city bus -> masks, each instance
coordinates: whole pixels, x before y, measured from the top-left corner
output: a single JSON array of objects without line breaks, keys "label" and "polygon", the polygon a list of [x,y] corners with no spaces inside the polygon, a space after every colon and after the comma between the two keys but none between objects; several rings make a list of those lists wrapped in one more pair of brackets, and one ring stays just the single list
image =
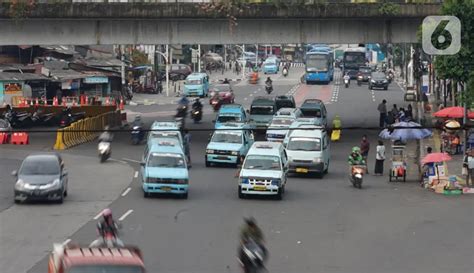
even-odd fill
[{"label": "city bus", "polygon": [[366,52],[365,47],[359,47],[355,48],[349,48],[345,49],[343,56],[343,75],[347,74],[352,78],[350,79],[355,79],[357,75],[360,66],[365,66],[367,61],[366,60]]},{"label": "city bus", "polygon": [[306,53],[305,60],[305,77],[306,83],[310,83],[323,82],[328,83],[333,80],[334,70],[333,63],[333,53],[329,50],[325,48],[314,48]]}]

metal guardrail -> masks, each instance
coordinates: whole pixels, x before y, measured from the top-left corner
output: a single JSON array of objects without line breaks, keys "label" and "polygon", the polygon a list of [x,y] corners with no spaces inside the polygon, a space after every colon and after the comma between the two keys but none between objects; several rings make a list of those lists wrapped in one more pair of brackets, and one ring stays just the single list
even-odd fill
[{"label": "metal guardrail", "polygon": [[[383,3],[406,4],[442,4],[444,0],[393,0],[389,1],[381,0],[239,0],[243,3],[256,4],[286,4],[299,5],[325,3],[329,4],[334,3],[334,4],[353,3],[355,4],[360,3],[368,4],[373,3]],[[148,3],[155,4],[165,3],[169,4],[174,3],[196,3],[229,2],[229,0],[62,0],[61,3],[107,3],[111,4],[118,3]],[[44,4],[57,4],[59,0],[36,0],[35,3]],[[0,3],[11,3],[15,0],[0,0]]]}]

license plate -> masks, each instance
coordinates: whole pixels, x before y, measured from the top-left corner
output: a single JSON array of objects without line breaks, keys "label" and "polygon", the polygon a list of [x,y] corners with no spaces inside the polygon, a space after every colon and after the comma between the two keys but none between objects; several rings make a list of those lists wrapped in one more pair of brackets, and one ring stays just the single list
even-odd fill
[{"label": "license plate", "polygon": [[160,189],[164,191],[171,191],[171,188],[169,187],[161,187]]},{"label": "license plate", "polygon": [[224,156],[220,156],[216,158],[219,160],[226,160],[229,158]]},{"label": "license plate", "polygon": [[254,186],[254,190],[259,191],[265,191],[266,189],[266,187],[264,186]]},{"label": "license plate", "polygon": [[299,173],[308,173],[308,169],[306,168],[296,168],[296,172]]}]

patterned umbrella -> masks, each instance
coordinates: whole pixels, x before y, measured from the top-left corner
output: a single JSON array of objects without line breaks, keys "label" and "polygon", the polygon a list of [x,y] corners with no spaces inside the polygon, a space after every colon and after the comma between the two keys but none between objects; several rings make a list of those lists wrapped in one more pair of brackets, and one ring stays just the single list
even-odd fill
[{"label": "patterned umbrella", "polygon": [[[456,106],[458,107],[448,107],[438,111],[433,114],[433,116],[443,118],[463,118],[464,116],[464,108],[462,107]],[[474,112],[472,112],[468,111],[468,118],[472,119],[473,117],[474,119]]]},{"label": "patterned umbrella", "polygon": [[416,140],[426,138],[431,136],[432,132],[427,129],[421,128],[420,129],[421,125],[415,122],[409,121],[411,122],[401,122],[393,124],[390,128],[382,130],[379,136],[384,139],[399,140],[405,142],[408,140]]}]

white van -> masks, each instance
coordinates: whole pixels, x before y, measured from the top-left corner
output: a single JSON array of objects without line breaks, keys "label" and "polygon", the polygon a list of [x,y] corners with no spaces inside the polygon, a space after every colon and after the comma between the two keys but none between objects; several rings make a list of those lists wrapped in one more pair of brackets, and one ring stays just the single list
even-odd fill
[{"label": "white van", "polygon": [[289,137],[286,147],[286,151],[289,163],[289,172],[304,173],[302,174],[312,173],[316,173],[322,176],[328,172],[330,157],[330,142],[326,130],[322,129],[307,129],[305,130],[294,130]]}]

